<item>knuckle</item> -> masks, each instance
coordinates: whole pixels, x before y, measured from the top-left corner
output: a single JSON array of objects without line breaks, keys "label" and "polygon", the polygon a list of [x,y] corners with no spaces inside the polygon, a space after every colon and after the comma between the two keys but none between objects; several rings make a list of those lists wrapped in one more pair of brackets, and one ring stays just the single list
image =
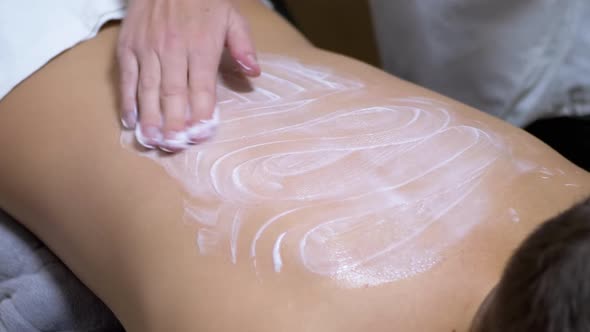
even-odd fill
[{"label": "knuckle", "polygon": [[214,74],[217,70],[217,66],[218,60],[212,55],[218,53],[217,46],[201,46],[197,47],[190,52],[190,58],[189,62],[195,65],[194,70],[198,70],[199,74],[199,79],[206,78],[216,75]]},{"label": "knuckle", "polygon": [[130,68],[124,67],[120,69],[120,78],[123,85],[128,85],[133,84],[136,82],[137,76],[136,72]]},{"label": "knuckle", "polygon": [[168,84],[163,84],[160,90],[160,95],[165,98],[172,97],[186,96],[187,91],[186,87],[180,84],[170,83],[166,83]]},{"label": "knuckle", "polygon": [[123,107],[123,109],[127,110],[132,111],[135,105],[137,97],[135,92],[125,92],[121,93],[121,103]]},{"label": "knuckle", "polygon": [[130,102],[124,102],[122,106],[122,113],[125,114],[133,114],[134,112],[134,104],[133,104]]},{"label": "knuckle", "polygon": [[131,40],[132,39],[125,38],[121,38],[117,44],[117,47],[120,52],[126,51],[130,51],[131,50],[133,46]]},{"label": "knuckle", "polygon": [[119,61],[123,62],[133,56],[133,53],[130,47],[124,46],[118,46],[116,50],[116,55]]},{"label": "knuckle", "polygon": [[150,45],[160,54],[166,54],[172,52],[177,52],[183,49],[185,44],[184,39],[184,35],[179,29],[175,28],[168,28],[163,31],[157,33],[151,38]]},{"label": "knuckle", "polygon": [[193,95],[201,97],[206,96],[212,96],[216,93],[215,88],[212,84],[202,84],[197,86],[192,89],[192,93]]},{"label": "knuckle", "polygon": [[140,80],[139,87],[143,90],[154,90],[158,88],[159,82],[158,78],[154,75],[150,74],[143,74]]},{"label": "knuckle", "polygon": [[149,33],[142,38],[135,47],[140,53],[153,53],[159,51],[163,40],[162,33],[158,31],[154,31]]},{"label": "knuckle", "polygon": [[133,39],[125,37],[121,37],[118,41],[116,49],[117,49],[117,54],[120,56],[126,56],[132,54],[135,45],[134,44]]},{"label": "knuckle", "polygon": [[148,46],[142,46],[137,48],[137,57],[140,62],[144,62],[150,59],[156,58],[158,54],[156,51],[156,49]]},{"label": "knuckle", "polygon": [[165,45],[171,47],[181,45],[183,40],[181,32],[178,29],[174,28],[170,28],[164,33],[164,37]]}]

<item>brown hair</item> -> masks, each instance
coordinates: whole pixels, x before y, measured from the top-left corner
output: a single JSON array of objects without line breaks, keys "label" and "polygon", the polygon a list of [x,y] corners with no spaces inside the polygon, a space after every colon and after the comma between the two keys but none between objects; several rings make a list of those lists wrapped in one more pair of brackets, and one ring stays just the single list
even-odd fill
[{"label": "brown hair", "polygon": [[471,332],[583,332],[590,331],[590,198],[539,226],[519,247],[509,261],[499,283],[482,304],[474,320]]}]

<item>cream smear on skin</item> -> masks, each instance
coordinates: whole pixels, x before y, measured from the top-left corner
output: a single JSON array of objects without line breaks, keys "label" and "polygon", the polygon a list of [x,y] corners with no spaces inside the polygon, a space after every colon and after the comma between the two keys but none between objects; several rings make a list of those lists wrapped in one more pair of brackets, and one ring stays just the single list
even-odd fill
[{"label": "cream smear on skin", "polygon": [[[307,66],[291,59],[268,55],[261,58],[264,74],[253,82],[253,91],[237,92],[229,88],[237,78],[225,77],[219,88],[220,131],[212,141],[171,157],[161,158],[155,151],[143,153],[166,169],[196,200],[186,200],[186,219],[200,224],[196,242],[203,255],[228,253],[233,263],[250,262],[260,276],[285,273],[298,268],[336,280],[346,287],[376,285],[410,277],[433,267],[442,257],[444,250],[456,243],[481,221],[478,217],[487,198],[485,189],[479,185],[494,168],[500,158],[509,152],[493,134],[480,128],[458,124],[446,104],[418,97],[398,98],[374,104],[359,102],[357,96],[370,93],[363,83],[337,76],[326,69]],[[341,108],[322,106],[328,100],[346,101]],[[132,135],[124,132],[121,142],[131,149]],[[253,233],[248,225],[254,221],[259,225]],[[206,209],[193,201],[207,202]]]}]

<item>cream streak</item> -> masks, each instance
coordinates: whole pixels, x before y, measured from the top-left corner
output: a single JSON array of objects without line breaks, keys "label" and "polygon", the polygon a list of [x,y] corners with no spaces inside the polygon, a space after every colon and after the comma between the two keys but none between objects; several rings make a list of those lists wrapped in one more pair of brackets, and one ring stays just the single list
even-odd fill
[{"label": "cream streak", "polygon": [[[482,183],[508,151],[494,134],[482,129],[457,123],[447,105],[429,99],[414,97],[365,102],[372,92],[362,83],[334,75],[327,69],[309,67],[290,59],[266,55],[261,59],[265,75],[253,82],[251,90],[244,89],[244,81],[230,75],[223,75],[219,89],[220,126],[215,140],[172,157],[162,158],[155,152],[143,153],[165,168],[169,174],[182,183],[193,198],[186,201],[186,218],[200,224],[196,243],[203,255],[227,253],[233,263],[250,262],[261,278],[267,273],[286,273],[290,270],[303,268],[312,273],[334,279],[347,287],[374,285],[409,277],[432,268],[443,256],[445,250],[457,242],[479,222],[486,209],[487,193]],[[123,142],[128,145],[132,138],[124,135]]]},{"label": "cream streak", "polygon": [[288,232],[282,232],[277,239],[273,248],[273,256],[274,268],[275,272],[280,272],[282,267],[283,263],[280,250],[281,250],[281,245],[283,240],[287,233]]}]

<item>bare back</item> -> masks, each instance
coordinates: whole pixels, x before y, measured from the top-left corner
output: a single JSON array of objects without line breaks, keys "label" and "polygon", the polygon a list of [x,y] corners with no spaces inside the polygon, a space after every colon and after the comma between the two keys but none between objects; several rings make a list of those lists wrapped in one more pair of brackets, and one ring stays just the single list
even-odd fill
[{"label": "bare back", "polygon": [[117,25],[103,30],[99,37],[61,55],[0,102],[0,141],[9,142],[0,158],[0,204],[40,237],[112,308],[129,330],[179,330],[227,331],[245,327],[258,331],[330,331],[465,330],[483,297],[497,280],[512,249],[537,225],[590,193],[590,176],[526,133],[468,107],[347,58],[314,49],[272,13],[257,5],[244,2],[244,10],[251,18],[265,75],[248,83],[228,70],[221,75],[218,90],[221,124],[215,139],[173,156],[139,150],[129,133],[121,134],[117,120],[114,57]]}]

